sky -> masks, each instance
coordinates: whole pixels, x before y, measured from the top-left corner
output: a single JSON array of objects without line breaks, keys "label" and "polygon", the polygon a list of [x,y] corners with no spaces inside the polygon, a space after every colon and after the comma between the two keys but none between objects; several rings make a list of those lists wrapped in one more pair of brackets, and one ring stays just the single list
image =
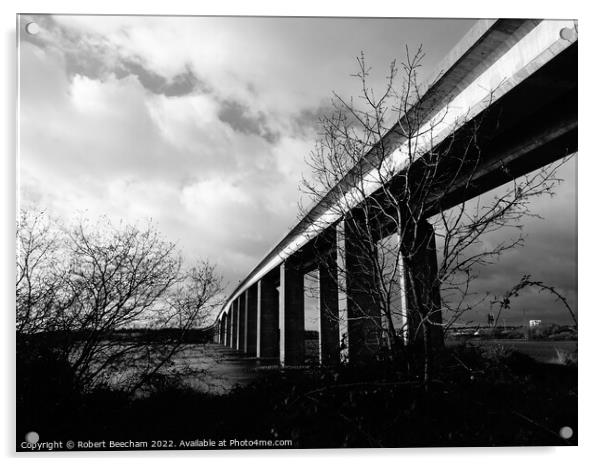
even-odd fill
[{"label": "sky", "polygon": [[[34,20],[41,28],[37,35],[22,33],[19,48],[20,71],[19,108],[19,199],[22,205],[37,205],[62,218],[106,216],[131,223],[151,218],[168,239],[176,241],[186,260],[206,259],[217,264],[229,291],[235,287],[298,220],[299,182],[303,173],[308,174],[305,160],[318,138],[317,118],[328,109],[334,91],[346,97],[358,94],[358,82],[350,75],[357,71],[356,57],[363,51],[371,65],[375,86],[382,81],[390,60],[400,56],[406,44],[413,50],[421,44],[426,54],[420,76],[429,77],[436,65],[473,24],[475,20],[216,17],[60,16],[21,16],[21,27]],[[499,293],[516,283],[524,272],[557,287],[576,303],[576,164],[574,160],[560,173],[567,179],[554,199],[542,199],[536,206],[545,220],[529,220],[525,226],[526,246],[480,274],[478,289]],[[530,317],[568,321],[554,301],[528,292],[518,303]]]}]

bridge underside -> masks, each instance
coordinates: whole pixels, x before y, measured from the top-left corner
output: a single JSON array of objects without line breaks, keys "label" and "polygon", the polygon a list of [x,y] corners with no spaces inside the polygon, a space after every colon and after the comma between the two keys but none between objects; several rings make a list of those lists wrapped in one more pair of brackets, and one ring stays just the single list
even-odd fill
[{"label": "bridge underside", "polygon": [[[464,178],[460,178],[457,186],[448,187],[440,206],[446,209],[493,189],[577,151],[578,114],[577,110],[577,44],[575,43],[537,71],[475,118],[473,122],[479,127],[476,131],[479,151],[479,164],[468,188],[463,184]],[[454,135],[454,139],[460,146],[458,150],[463,150],[462,142],[469,134]],[[453,142],[446,140],[441,145],[452,144],[450,153],[454,153]],[[467,124],[462,132],[469,133],[474,130]]]},{"label": "bridge underside", "polygon": [[[326,229],[240,294],[220,317],[217,324],[218,341],[253,356],[265,358],[278,358],[282,364],[295,365],[304,363],[304,274],[313,269],[319,269],[320,362],[330,364],[348,358],[352,363],[372,358],[379,348],[379,323],[382,317],[378,308],[369,296],[359,291],[376,278],[366,275],[360,255],[352,253],[362,239],[352,236],[346,224],[362,212],[356,208],[342,221]],[[449,154],[467,149],[463,142],[477,126],[478,146],[472,147],[470,156],[479,163],[471,168],[471,176],[464,172],[450,184],[433,193],[427,217],[437,214],[577,151],[577,44],[575,42],[475,117],[459,131],[439,144],[435,150],[443,150]],[[429,238],[420,254],[427,274],[436,272],[436,254],[432,232],[426,225],[423,234]],[[400,176],[392,181],[392,185],[400,194],[412,180],[412,176]],[[443,169],[453,172],[457,169],[457,158],[450,157]],[[429,290],[431,302],[438,303],[438,290]],[[344,287],[337,279],[341,269],[346,270]],[[442,343],[442,334],[433,334],[434,341]],[[380,236],[385,237],[394,231],[384,228]],[[418,332],[409,321],[409,334]],[[415,171],[415,179],[420,179],[420,166]],[[379,224],[387,224],[381,219],[377,219]],[[354,286],[359,281],[363,286]]]}]

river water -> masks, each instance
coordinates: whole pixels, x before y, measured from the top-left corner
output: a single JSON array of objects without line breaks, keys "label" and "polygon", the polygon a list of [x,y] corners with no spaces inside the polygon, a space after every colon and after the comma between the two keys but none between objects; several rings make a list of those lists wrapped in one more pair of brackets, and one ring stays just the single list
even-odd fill
[{"label": "river water", "polygon": [[186,346],[175,358],[175,368],[185,373],[182,379],[183,384],[192,388],[213,393],[226,393],[238,385],[243,386],[248,384],[257,378],[266,370],[278,368],[276,360],[264,359],[259,360],[253,357],[246,357],[239,352],[216,344],[203,344],[195,345],[191,344]]},{"label": "river water", "polygon": [[[257,358],[245,356],[238,352],[219,344],[188,344],[175,356],[172,370],[182,374],[180,380],[183,385],[200,391],[221,394],[229,392],[238,385],[244,386],[271,370],[279,370],[278,361],[274,359],[266,359],[258,360]],[[557,364],[562,363],[563,354],[572,354],[576,357],[577,341],[556,341],[502,340],[470,340],[467,344],[487,348],[498,346],[510,350],[515,350],[528,355],[539,362]],[[451,346],[458,345],[459,341],[447,341],[446,345]]]}]

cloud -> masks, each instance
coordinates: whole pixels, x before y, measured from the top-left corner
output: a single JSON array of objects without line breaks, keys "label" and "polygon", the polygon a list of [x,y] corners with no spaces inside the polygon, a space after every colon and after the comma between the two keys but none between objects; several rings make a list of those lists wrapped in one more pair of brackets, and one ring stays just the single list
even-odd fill
[{"label": "cloud", "polygon": [[[20,186],[22,200],[48,206],[62,217],[73,218],[83,213],[92,217],[107,213],[112,218],[134,222],[142,218],[153,218],[171,239],[178,240],[187,258],[204,257],[223,264],[227,280],[232,281],[255,263],[296,218],[297,182],[305,150],[311,141],[290,136],[278,139],[267,125],[266,117],[256,117],[251,110],[235,102],[225,103],[203,90],[185,93],[155,92],[141,81],[141,73],[116,73],[110,70],[76,73],[58,46],[44,46],[27,41],[21,45],[22,72],[21,91]],[[265,219],[257,226],[256,218]]]},{"label": "cloud", "polygon": [[268,142],[273,143],[277,141],[279,134],[270,130],[266,123],[266,117],[264,113],[255,114],[247,107],[235,101],[226,101],[222,103],[218,116],[220,120],[230,125],[235,130],[247,134],[255,134],[265,138]]},{"label": "cloud", "polygon": [[[405,41],[413,45],[423,42],[428,55],[423,66],[426,75],[471,25],[472,21],[371,20],[353,19],[71,16],[35,15],[22,21],[36,20],[42,27],[39,36],[24,35],[19,47],[20,87],[19,189],[22,203],[35,202],[68,219],[85,211],[91,218],[105,213],[111,218],[134,222],[151,217],[170,239],[178,241],[187,261],[201,256],[218,263],[230,287],[244,277],[296,221],[300,177],[308,172],[305,159],[318,136],[317,118],[327,110],[332,89],[345,96],[357,94],[357,82],[349,75],[355,71],[355,58],[363,49],[373,66],[372,75],[377,84]],[[546,223],[529,224],[530,251],[508,256],[507,262],[482,274],[483,289],[512,282],[528,256],[535,271],[574,295],[570,271],[575,262],[571,252],[575,236],[570,223],[548,210]],[[569,209],[575,193],[566,191],[554,201],[560,210]],[[543,210],[554,204],[543,202]]]}]

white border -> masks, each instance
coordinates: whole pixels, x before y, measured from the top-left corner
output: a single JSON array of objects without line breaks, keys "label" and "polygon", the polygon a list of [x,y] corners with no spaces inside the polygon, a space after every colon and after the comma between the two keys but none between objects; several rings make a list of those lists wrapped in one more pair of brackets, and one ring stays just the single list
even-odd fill
[{"label": "white border", "polygon": [[1,137],[5,147],[1,170],[4,193],[2,197],[2,258],[1,277],[3,304],[3,374],[1,388],[3,404],[0,432],[3,456],[8,456],[8,463],[15,461],[14,448],[14,272],[15,139],[16,73],[15,30],[16,12],[168,14],[347,16],[460,17],[540,17],[564,19],[579,18],[580,46],[580,107],[579,211],[579,264],[580,352],[579,403],[580,448],[545,448],[382,450],[245,451],[142,453],[128,453],[29,455],[20,464],[27,464],[38,458],[50,464],[63,464],[66,460],[96,464],[131,464],[133,459],[146,463],[162,464],[169,458],[194,462],[244,463],[280,464],[284,461],[290,466],[304,465],[319,458],[330,463],[352,465],[375,461],[385,464],[403,462],[441,465],[482,465],[485,459],[488,465],[533,462],[551,464],[593,464],[600,460],[598,433],[602,419],[600,409],[600,388],[599,333],[602,329],[599,290],[601,274],[599,264],[601,256],[597,240],[600,229],[600,181],[602,156],[596,136],[600,133],[600,93],[597,88],[600,77],[600,15],[593,1],[540,1],[506,0],[502,2],[432,0],[428,2],[348,0],[344,1],[306,0],[301,2],[267,1],[263,0],[206,2],[175,0],[107,0],[87,2],[72,0],[4,0],[0,3],[4,54],[0,73],[4,107],[2,114]]}]

